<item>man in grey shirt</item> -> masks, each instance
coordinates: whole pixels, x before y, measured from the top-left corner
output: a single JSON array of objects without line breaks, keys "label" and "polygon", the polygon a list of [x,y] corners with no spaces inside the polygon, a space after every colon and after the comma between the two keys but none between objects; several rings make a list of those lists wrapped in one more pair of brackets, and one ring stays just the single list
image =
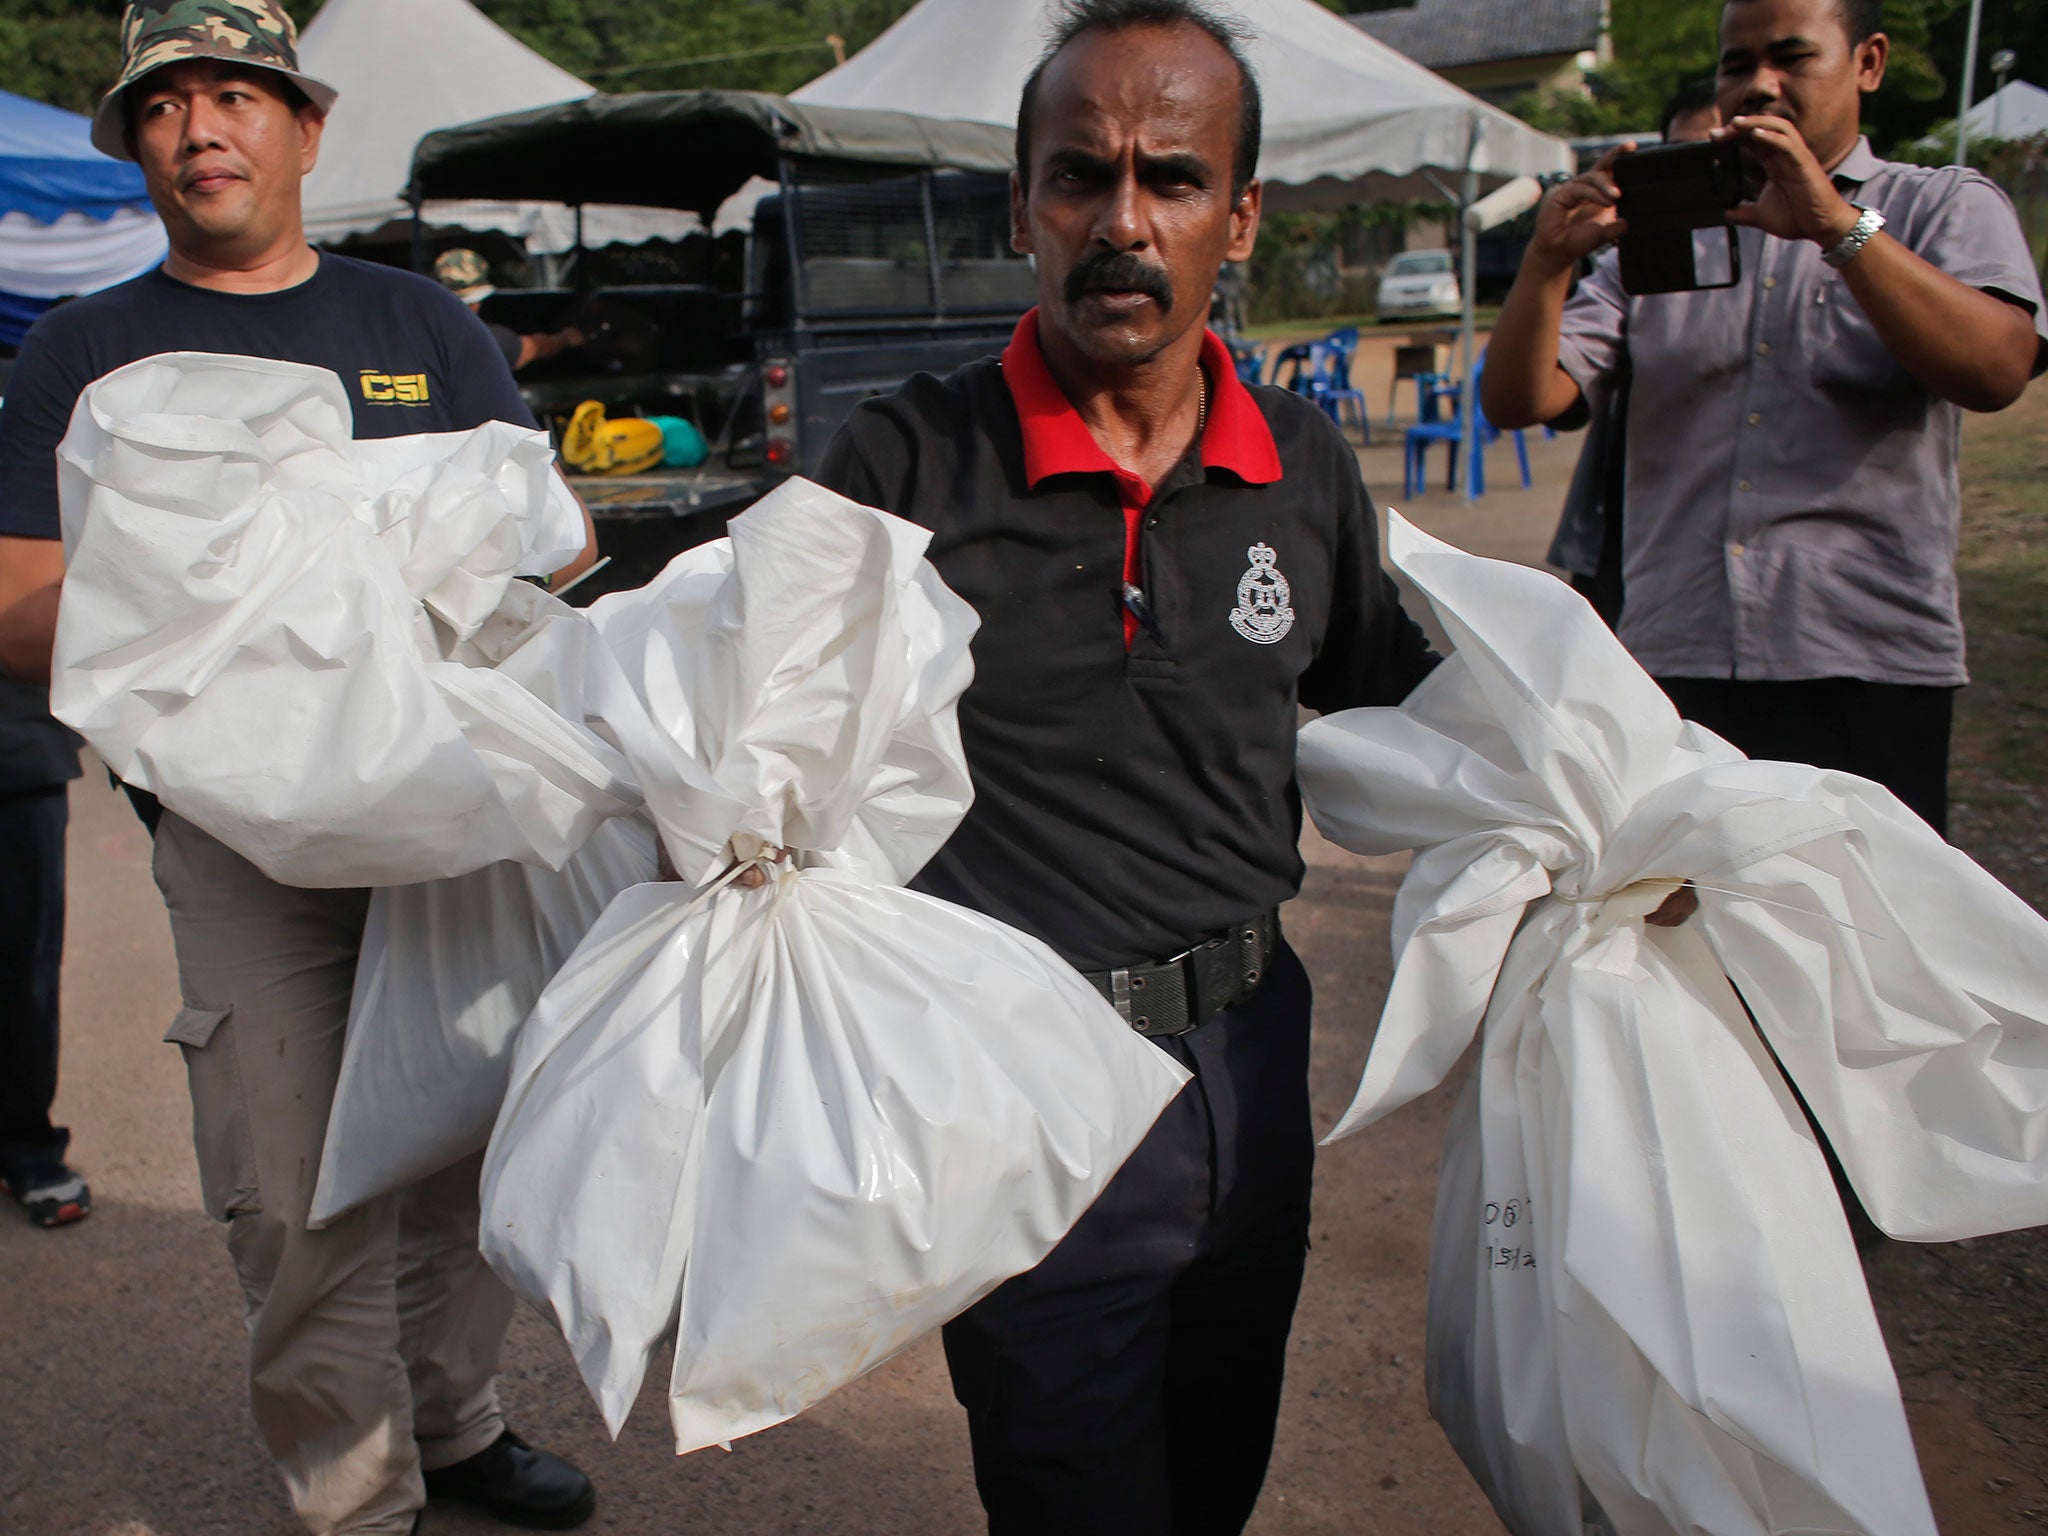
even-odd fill
[{"label": "man in grey shirt", "polygon": [[[1586,436],[1547,559],[1569,574],[1572,584],[1610,626],[1618,628],[1624,593],[1621,574],[1628,369],[1623,364],[1587,394],[1588,417]],[[1662,143],[1705,142],[1722,121],[1712,82],[1700,82],[1684,87],[1667,102],[1659,120]],[[1600,257],[1601,264],[1612,267],[1618,254],[1610,250]]]},{"label": "man in grey shirt", "polygon": [[1570,418],[1623,366],[1630,368],[1622,639],[1683,711],[1751,755],[1835,767],[1880,781],[1942,829],[1952,690],[1966,680],[1954,569],[1961,411],[2004,409],[2048,363],[2048,320],[2024,236],[2005,194],[1975,172],[1880,161],[1857,131],[1861,98],[1881,85],[1888,51],[1877,0],[1728,0],[1722,15],[1718,92],[1723,117],[1760,181],[1753,200],[1737,208],[1743,277],[1737,287],[1631,299],[1608,262],[1571,295],[1573,265],[1622,235],[1610,157],[1550,195],[1495,333],[1483,382],[1485,411],[1502,428]]}]

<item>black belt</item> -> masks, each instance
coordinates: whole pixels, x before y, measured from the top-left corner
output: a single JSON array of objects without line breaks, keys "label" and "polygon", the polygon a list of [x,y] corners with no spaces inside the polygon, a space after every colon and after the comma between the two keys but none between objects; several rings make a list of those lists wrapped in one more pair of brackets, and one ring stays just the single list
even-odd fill
[{"label": "black belt", "polygon": [[1170,1036],[1189,1032],[1252,995],[1265,976],[1278,939],[1277,913],[1270,911],[1239,923],[1162,963],[1083,974],[1141,1035]]}]

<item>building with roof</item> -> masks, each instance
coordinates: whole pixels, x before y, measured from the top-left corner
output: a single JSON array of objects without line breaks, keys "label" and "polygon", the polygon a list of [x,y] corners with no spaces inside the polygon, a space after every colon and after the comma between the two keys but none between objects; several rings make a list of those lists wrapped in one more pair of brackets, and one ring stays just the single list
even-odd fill
[{"label": "building with roof", "polygon": [[1475,95],[1503,106],[1531,90],[1583,90],[1586,72],[1610,60],[1609,0],[1409,0],[1352,14],[1349,19],[1361,29]]}]

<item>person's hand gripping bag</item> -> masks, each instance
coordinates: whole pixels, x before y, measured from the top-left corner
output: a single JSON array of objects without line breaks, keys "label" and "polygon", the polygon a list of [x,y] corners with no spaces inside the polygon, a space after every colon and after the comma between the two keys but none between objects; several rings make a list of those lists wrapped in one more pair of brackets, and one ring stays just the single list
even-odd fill
[{"label": "person's hand gripping bag", "polygon": [[[1872,1218],[1897,1238],[1945,1239],[2048,1222],[2048,925],[1875,784],[1806,766],[1753,761],[1683,720],[1583,601],[1547,574],[1461,554],[1394,516],[1388,550],[1444,622],[1456,652],[1398,708],[1342,712],[1303,728],[1299,753],[1304,799],[1323,835],[1359,853],[1417,850],[1394,908],[1395,977],[1358,1096],[1331,1139],[1353,1132],[1437,1085],[1479,1033],[1479,1068],[1448,1134],[1433,1245],[1427,1374],[1432,1411],[1517,1536],[1580,1536],[1591,1517],[1622,1536],[1820,1532],[1928,1536],[1934,1529],[1903,1411],[1840,1204],[1788,1077],[1826,1132]],[[1698,915],[1675,929],[1643,921],[1684,880],[1697,887]]]},{"label": "person's hand gripping bag", "polygon": [[306,886],[390,885],[457,875],[506,859],[558,869],[604,819],[636,810],[641,799],[619,752],[587,723],[611,677],[585,617],[515,576],[555,569],[583,545],[581,514],[554,472],[545,435],[497,422],[466,432],[356,442],[342,381],[322,368],[251,358],[177,352],[122,367],[83,391],[58,456],[67,568],[53,659],[52,711],[85,736],[115,772],[283,882]]},{"label": "person's hand gripping bag", "polygon": [[[648,588],[603,599],[592,616],[646,705],[652,736],[621,733],[681,882],[622,893],[544,992],[518,1041],[512,1084],[485,1158],[482,1247],[503,1276],[559,1323],[614,1434],[623,1423],[658,1343],[676,1338],[670,1410],[680,1452],[730,1440],[798,1414],[1040,1260],[1078,1219],[1186,1080],[1180,1067],[1134,1032],[1048,947],[984,917],[901,888],[956,826],[971,797],[953,709],[969,678],[974,616],[922,559],[927,531],[795,479],[734,521],[729,541],[681,556]],[[751,890],[733,878],[751,866],[769,877]]]}]

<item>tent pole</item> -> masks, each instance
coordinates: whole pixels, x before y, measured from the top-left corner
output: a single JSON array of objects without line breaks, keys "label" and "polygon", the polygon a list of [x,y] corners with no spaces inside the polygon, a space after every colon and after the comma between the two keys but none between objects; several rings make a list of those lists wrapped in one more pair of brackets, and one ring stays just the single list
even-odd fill
[{"label": "tent pole", "polygon": [[1953,164],[1965,168],[1968,163],[1969,128],[1967,118],[1972,102],[1972,90],[1979,46],[1982,0],[1972,0],[1968,21],[1965,51],[1956,122],[1956,150]]},{"label": "tent pole", "polygon": [[1476,112],[1471,119],[1461,198],[1458,208],[1461,248],[1461,337],[1460,444],[1464,459],[1463,500],[1474,500],[1478,468],[1476,422],[1477,403],[1473,375],[1476,322],[1475,307],[1477,235],[1465,215],[1479,197],[1479,179],[1475,161],[1483,124]]}]

